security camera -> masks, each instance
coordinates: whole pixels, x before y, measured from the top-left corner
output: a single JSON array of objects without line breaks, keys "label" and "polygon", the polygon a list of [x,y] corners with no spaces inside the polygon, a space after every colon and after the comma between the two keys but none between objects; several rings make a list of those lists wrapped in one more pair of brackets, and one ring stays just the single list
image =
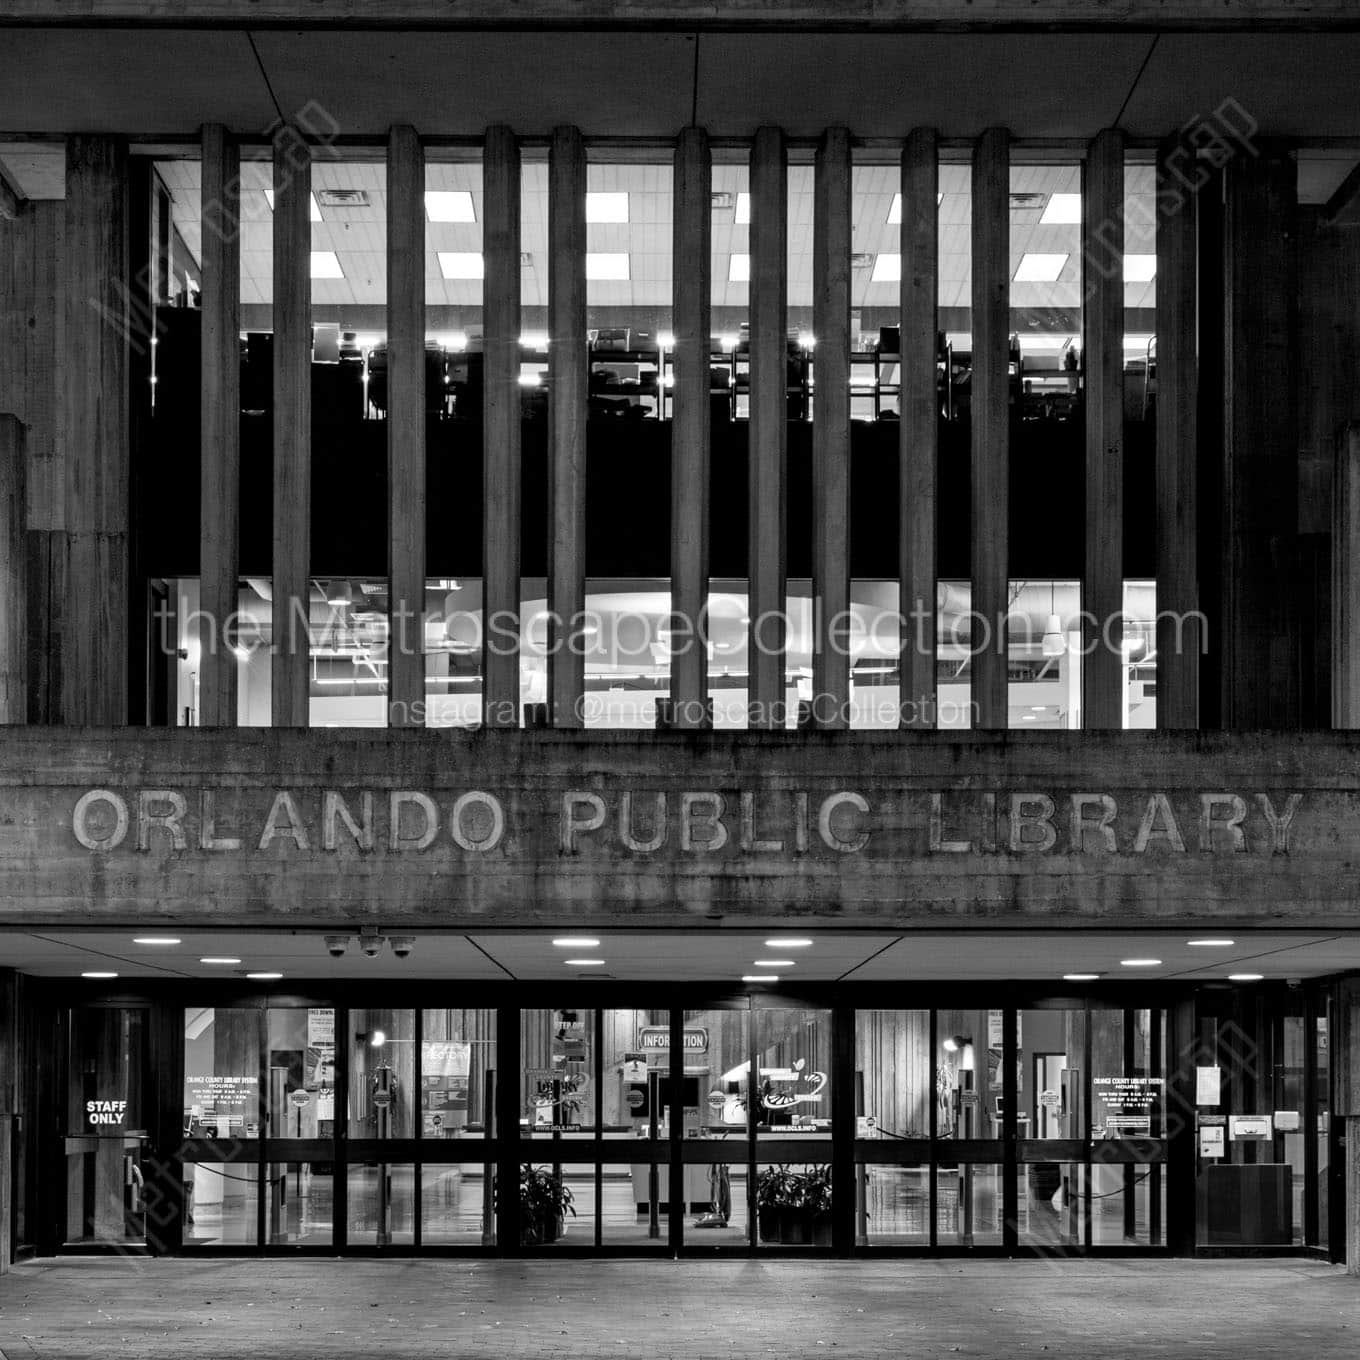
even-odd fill
[{"label": "security camera", "polygon": [[386,941],[385,937],[377,931],[363,930],[359,937],[360,949],[366,957],[375,958],[380,955]]},{"label": "security camera", "polygon": [[395,956],[403,959],[409,957],[415,947],[415,937],[400,935],[389,937],[389,942]]},{"label": "security camera", "polygon": [[326,948],[331,956],[337,958],[344,956],[349,946],[350,937],[346,935],[327,935],[325,939]]}]

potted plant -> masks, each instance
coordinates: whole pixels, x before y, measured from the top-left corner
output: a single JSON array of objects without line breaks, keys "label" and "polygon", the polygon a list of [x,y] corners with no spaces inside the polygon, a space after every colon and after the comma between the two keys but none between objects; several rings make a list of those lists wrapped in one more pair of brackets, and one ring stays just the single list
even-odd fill
[{"label": "potted plant", "polygon": [[525,1162],[520,1168],[517,1191],[519,1207],[521,1245],[543,1245],[556,1241],[564,1233],[566,1215],[576,1216],[573,1192],[565,1185],[561,1175],[545,1167],[537,1167]]},{"label": "potted plant", "polygon": [[765,1168],[757,1180],[757,1209],[759,1233],[762,1241],[791,1245],[830,1245],[832,1230],[831,1207],[832,1203],[831,1172],[829,1165],[810,1166],[800,1173],[783,1165]]}]

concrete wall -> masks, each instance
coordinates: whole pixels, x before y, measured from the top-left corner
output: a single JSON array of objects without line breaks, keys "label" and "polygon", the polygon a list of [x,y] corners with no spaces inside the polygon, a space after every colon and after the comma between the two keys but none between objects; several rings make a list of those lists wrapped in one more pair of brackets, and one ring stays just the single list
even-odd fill
[{"label": "concrete wall", "polygon": [[492,731],[470,733],[13,729],[0,733],[0,922],[19,925],[164,921],[302,926],[369,920],[425,926],[751,923],[796,919],[847,926],[1221,923],[1349,928],[1357,924],[1353,866],[1360,851],[1360,736],[1123,734],[699,735]]}]

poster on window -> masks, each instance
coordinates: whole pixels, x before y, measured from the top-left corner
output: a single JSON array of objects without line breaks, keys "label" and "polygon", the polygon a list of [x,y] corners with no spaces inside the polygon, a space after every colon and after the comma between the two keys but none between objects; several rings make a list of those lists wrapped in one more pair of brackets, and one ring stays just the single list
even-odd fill
[{"label": "poster on window", "polygon": [[422,1108],[426,1136],[441,1136],[469,1123],[468,1101],[471,1064],[471,1042],[459,1040],[425,1041],[422,1045]]}]

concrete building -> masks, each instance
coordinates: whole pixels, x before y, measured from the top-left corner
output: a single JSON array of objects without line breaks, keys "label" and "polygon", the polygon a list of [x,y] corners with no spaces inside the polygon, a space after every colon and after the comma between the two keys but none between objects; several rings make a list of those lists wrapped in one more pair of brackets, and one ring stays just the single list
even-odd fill
[{"label": "concrete building", "polygon": [[0,1154],[0,1271],[21,1253],[126,1252],[1321,1254],[1360,1269],[1360,646],[1360,111],[1360,17],[1344,0],[972,0],[522,0],[258,0],[11,0],[0,15]]}]

